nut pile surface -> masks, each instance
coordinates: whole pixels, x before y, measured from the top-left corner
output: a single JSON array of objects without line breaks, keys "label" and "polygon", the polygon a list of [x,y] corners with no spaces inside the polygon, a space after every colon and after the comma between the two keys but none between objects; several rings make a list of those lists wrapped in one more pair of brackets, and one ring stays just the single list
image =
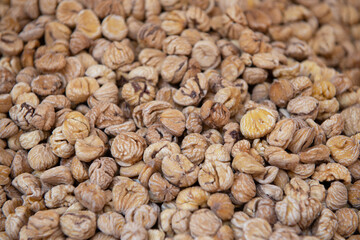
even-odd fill
[{"label": "nut pile surface", "polygon": [[4,0],[0,1],[0,240],[76,239],[109,240],[115,239],[130,240],[280,240],[284,239],[303,240],[360,240],[360,0]]}]

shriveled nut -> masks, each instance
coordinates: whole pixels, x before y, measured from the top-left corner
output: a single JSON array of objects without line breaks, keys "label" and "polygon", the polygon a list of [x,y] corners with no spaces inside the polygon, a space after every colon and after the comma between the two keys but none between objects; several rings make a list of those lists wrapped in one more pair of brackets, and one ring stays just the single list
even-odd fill
[{"label": "shriveled nut", "polygon": [[47,184],[53,185],[66,184],[72,185],[74,182],[71,172],[69,168],[64,166],[57,166],[59,167],[54,167],[47,170],[42,173],[40,177],[41,182]]},{"label": "shriveled nut", "polygon": [[105,145],[103,141],[99,137],[94,135],[91,135],[83,139],[77,139],[75,145],[75,153],[79,160],[86,162],[89,162],[103,155],[106,149],[105,150]]},{"label": "shriveled nut", "polygon": [[108,39],[114,41],[119,41],[126,37],[126,36],[128,32],[128,28],[125,22],[123,17],[118,15],[109,15],[102,21],[101,26],[102,34]]},{"label": "shriveled nut", "polygon": [[332,137],[326,143],[327,147],[329,147],[331,154],[331,155],[335,161],[345,166],[348,166],[352,164],[358,159],[360,151],[359,142],[359,141],[352,138],[347,137],[345,136],[340,135]]},{"label": "shriveled nut", "polygon": [[207,202],[207,204],[210,208],[220,219],[225,220],[223,221],[229,220],[233,217],[234,211],[235,206],[232,203],[230,198],[227,194],[221,193],[215,193],[210,196]]},{"label": "shriveled nut", "polygon": [[[262,184],[267,184],[271,183],[275,181],[278,174],[280,170],[277,167],[273,166],[267,166],[266,168],[265,166],[265,171],[261,174],[254,176],[253,176],[256,181]],[[275,185],[277,185],[276,182]]]},{"label": "shriveled nut", "polygon": [[269,90],[269,94],[270,100],[274,102],[278,107],[283,107],[287,106],[287,103],[292,99],[294,95],[294,91],[292,86],[290,82],[288,80],[284,79],[279,79],[281,80],[275,80],[271,85]]},{"label": "shriveled nut", "polygon": [[289,176],[293,178],[294,177],[298,177],[304,179],[309,177],[314,173],[315,169],[315,164],[297,164],[294,169],[289,172]]},{"label": "shriveled nut", "polygon": [[59,53],[54,53],[48,52],[50,53],[46,53],[41,57],[35,60],[35,64],[36,68],[42,72],[51,73],[59,71],[65,68],[66,64],[66,61],[65,56]]},{"label": "shriveled nut", "polygon": [[120,67],[133,62],[134,58],[134,54],[132,49],[125,44],[118,42],[112,42],[106,49],[101,59],[101,62],[108,67],[113,70],[114,70]]},{"label": "shriveled nut", "polygon": [[76,140],[78,139],[82,139],[86,138],[89,134],[90,130],[90,126],[89,121],[86,117],[79,112],[75,111],[73,111],[65,115],[65,118],[62,127],[62,132],[66,139],[70,144],[75,144]]},{"label": "shriveled nut", "polygon": [[332,239],[338,227],[338,223],[336,215],[330,210],[326,208],[324,208],[321,213],[320,217],[316,220],[312,228],[312,234],[317,237],[319,238],[326,239]]},{"label": "shriveled nut", "polygon": [[[310,146],[314,140],[316,133],[312,127],[303,127],[296,131],[295,132],[291,141],[288,146],[288,148],[291,152],[295,153],[299,153],[299,152],[304,150]],[[320,135],[317,135],[317,137],[320,137]]]},{"label": "shriveled nut", "polygon": [[198,181],[200,186],[205,190],[209,192],[222,191],[229,189],[233,183],[234,175],[230,166],[226,163],[225,163],[218,161],[210,161],[206,160],[206,162],[202,165],[198,175]]},{"label": "shriveled nut", "polygon": [[345,135],[350,136],[360,132],[360,125],[358,121],[356,119],[356,115],[357,117],[360,111],[360,105],[355,105],[350,107],[349,107],[342,111],[341,114],[344,120],[344,131]]},{"label": "shriveled nut", "polygon": [[206,161],[212,161],[229,162],[230,160],[230,156],[223,145],[219,144],[212,144],[206,149],[205,156]]},{"label": "shriveled nut", "polygon": [[131,208],[140,206],[147,203],[149,199],[148,191],[140,184],[126,177],[118,177],[118,181],[112,190],[113,196],[112,200],[113,200],[115,210],[124,214]]},{"label": "shriveled nut", "polygon": [[120,238],[122,229],[125,224],[125,219],[121,214],[114,212],[107,212],[100,215],[97,220],[97,225],[101,232],[106,233],[104,234],[110,235],[116,238]]},{"label": "shriveled nut", "polygon": [[232,166],[234,169],[244,173],[257,175],[265,172],[265,167],[259,162],[249,154],[245,152],[239,152],[234,158],[232,164]]},{"label": "shriveled nut", "polygon": [[303,180],[298,177],[295,177],[291,179],[289,183],[285,185],[284,191],[286,195],[291,197],[295,199],[296,200],[300,201],[304,199],[307,199],[310,191],[309,185]]},{"label": "shriveled nut", "polygon": [[55,123],[55,113],[54,108],[51,104],[47,103],[41,103],[36,107],[34,112],[30,118],[28,119],[29,123],[37,129],[45,131],[47,131],[51,129]]},{"label": "shriveled nut", "polygon": [[295,121],[291,119],[286,118],[276,123],[275,127],[272,132],[268,135],[267,136],[267,142],[272,146],[285,148],[289,145],[296,130],[296,125]]},{"label": "shriveled nut", "polygon": [[180,189],[175,186],[174,186],[167,181],[167,180],[162,177],[160,173],[154,173],[150,178],[148,183],[149,189],[149,196],[152,201],[157,202],[168,202],[172,200],[176,197],[180,190]]},{"label": "shriveled nut", "polygon": [[115,161],[111,158],[107,157],[101,157],[101,158],[94,160],[90,166],[89,169],[90,182],[94,183],[101,187],[102,189],[106,189],[110,184],[117,170],[117,166]]},{"label": "shriveled nut", "polygon": [[299,222],[300,220],[300,208],[298,203],[296,199],[290,197],[286,197],[285,199],[277,203],[275,208],[276,214],[278,218],[283,224],[288,225],[293,225]]},{"label": "shriveled nut", "polygon": [[194,6],[190,6],[186,12],[186,16],[188,23],[191,28],[196,28],[200,30],[201,31],[207,32],[209,30],[210,26],[210,20],[205,11],[204,12],[201,8]]},{"label": "shriveled nut", "polygon": [[210,195],[207,191],[204,190],[200,187],[188,187],[190,188],[186,188],[179,192],[179,193],[176,199],[176,207],[183,210],[195,211],[196,210],[200,207],[205,206]]},{"label": "shriveled nut", "polygon": [[89,9],[85,9],[85,10],[80,11],[77,16],[75,21],[76,25],[76,31],[79,31],[89,38],[91,39],[95,39],[101,36],[101,28],[100,23],[97,17],[93,11]]},{"label": "shriveled nut", "polygon": [[96,228],[96,216],[93,212],[89,211],[70,211],[72,212],[67,212],[63,214],[60,218],[60,223],[61,229],[65,235],[72,238],[79,239],[87,239],[91,237],[95,234]]},{"label": "shriveled nut", "polygon": [[322,206],[320,201],[314,198],[313,199],[312,197],[301,200],[299,204],[300,208],[300,216],[301,214],[299,225],[302,229],[305,229],[309,227],[318,216],[319,216],[322,209]]},{"label": "shriveled nut", "polygon": [[20,230],[27,222],[31,214],[30,209],[24,206],[20,206],[15,209],[15,213],[10,214],[6,219],[5,224],[5,229],[6,233],[10,238],[11,239],[18,239]]},{"label": "shriveled nut", "polygon": [[290,170],[294,169],[299,162],[300,161],[300,157],[298,155],[292,154],[287,153],[286,151],[281,148],[277,147],[273,147],[271,146],[265,149],[265,157],[270,164],[286,170]]},{"label": "shriveled nut", "polygon": [[45,203],[48,208],[68,207],[77,202],[76,198],[72,195],[75,188],[74,186],[70,185],[59,185],[52,188],[46,193],[44,197],[45,199]]},{"label": "shriveled nut", "polygon": [[318,144],[320,145],[317,145],[299,153],[300,161],[304,163],[315,163],[319,161],[326,161],[329,159],[330,153],[330,149],[326,146],[322,144]]},{"label": "shriveled nut", "polygon": [[[26,149],[30,149],[37,145],[49,135],[40,130],[34,130],[36,131],[26,132],[21,134],[19,138],[19,141],[22,148]],[[51,145],[50,146],[51,148]]]},{"label": "shriveled nut", "polygon": [[141,225],[147,229],[149,229],[153,227],[157,220],[160,209],[157,204],[152,204],[150,205],[143,205],[139,207],[133,208],[126,212],[126,216],[125,217],[127,222],[134,222],[140,225]]},{"label": "shriveled nut", "polygon": [[176,136],[180,136],[182,135],[184,130],[185,130],[185,117],[181,111],[174,109],[168,109],[166,110],[160,114],[159,119],[159,120],[170,133]]},{"label": "shriveled nut", "polygon": [[143,159],[145,163],[149,166],[157,168],[161,167],[162,160],[167,156],[169,157],[173,154],[179,154],[180,152],[180,148],[176,143],[165,141],[159,141],[161,142],[154,143],[149,146],[144,152]]},{"label": "shriveled nut", "polygon": [[139,239],[148,240],[148,233],[145,228],[138,224],[134,222],[128,222],[123,226],[120,239],[128,240],[135,239]]},{"label": "shriveled nut", "polygon": [[267,108],[261,107],[257,107],[256,109],[250,110],[241,118],[240,125],[240,129],[242,134],[247,138],[253,139],[262,137],[266,135],[272,131],[275,126],[276,122],[276,117],[275,113],[271,110]]},{"label": "shriveled nut", "polygon": [[275,201],[279,201],[283,199],[283,192],[281,188],[275,185],[269,184],[262,184],[264,185],[259,185],[256,190],[257,190],[257,195],[258,195],[263,198],[267,198],[271,199]]},{"label": "shriveled nut", "polygon": [[166,34],[164,30],[159,26],[152,23],[145,23],[139,30],[137,36],[138,43],[139,43],[141,47],[146,48],[146,47],[151,48],[161,49],[162,47],[162,43],[166,36]]},{"label": "shriveled nut", "polygon": [[60,217],[59,214],[52,210],[47,210],[43,211],[39,211],[29,218],[29,220],[25,228],[26,235],[30,238],[39,238],[48,237],[55,233],[59,228]]},{"label": "shriveled nut", "polygon": [[175,84],[181,81],[188,67],[188,60],[186,56],[168,55],[164,60],[161,66],[161,73],[160,71],[161,76],[164,80],[164,81]]},{"label": "shriveled nut", "polygon": [[220,128],[227,124],[230,118],[230,113],[229,111],[223,104],[214,102],[210,100],[208,100],[203,104],[201,108],[200,113],[201,118],[205,124],[213,128]]},{"label": "shriveled nut", "polygon": [[19,54],[23,49],[23,42],[18,36],[15,32],[9,31],[2,31],[0,35],[0,50],[3,55],[7,55],[14,56]]},{"label": "shriveled nut", "polygon": [[83,162],[81,162],[76,156],[71,159],[70,169],[73,176],[75,180],[79,181],[77,182],[82,182],[88,179],[89,179],[88,170],[88,166]]},{"label": "shriveled nut", "polygon": [[19,129],[17,126],[11,119],[7,118],[2,118],[4,119],[0,119],[0,138],[8,138],[18,133]]},{"label": "shriveled nut", "polygon": [[287,109],[290,114],[295,117],[298,117],[302,119],[307,119],[309,118],[314,120],[317,117],[319,109],[319,102],[315,98],[308,96],[301,96],[290,100],[290,101],[287,106]]},{"label": "shriveled nut", "polygon": [[204,74],[203,73],[199,73],[194,77],[190,77],[192,78],[187,79],[183,86],[182,86],[174,93],[173,98],[174,102],[180,105],[184,106],[197,105],[204,97],[207,93],[208,89],[208,82]]},{"label": "shriveled nut", "polygon": [[8,185],[6,184],[10,183],[10,179],[9,177],[11,170],[9,167],[2,165],[0,165],[0,185]]},{"label": "shriveled nut", "polygon": [[[246,90],[245,90],[241,88],[236,85],[236,87],[228,87],[222,88],[218,91],[216,93],[214,97],[214,101],[223,104],[230,112],[230,116],[235,116],[238,112],[242,106],[241,101],[242,103],[242,96]],[[239,86],[244,86],[245,89],[247,86],[244,82],[240,82]]]},{"label": "shriveled nut", "polygon": [[350,185],[349,189],[348,190],[348,198],[349,202],[353,207],[358,208],[360,206],[360,202],[358,196],[359,196],[360,188],[360,181],[356,181],[354,184]]},{"label": "shriveled nut", "polygon": [[219,50],[215,43],[211,41],[203,40],[205,41],[198,41],[194,46],[192,52],[192,58],[194,58],[200,65],[201,69],[205,70],[209,68],[215,68],[219,65],[221,58]]},{"label": "shriveled nut", "polygon": [[144,138],[137,134],[132,132],[122,132],[116,136],[111,145],[111,150],[112,156],[114,156],[117,163],[121,166],[130,166],[141,160],[144,151],[146,147],[146,143]]},{"label": "shriveled nut", "polygon": [[336,89],[334,85],[329,81],[318,81],[314,83],[312,89],[312,97],[313,97],[320,101],[328,99],[328,100],[334,97],[336,93]]},{"label": "shriveled nut", "polygon": [[206,149],[208,146],[208,144],[205,137],[197,133],[193,133],[188,135],[184,138],[182,142],[181,147],[182,154],[186,156],[190,161],[196,164],[197,164],[203,161],[205,157],[205,153]]},{"label": "shriveled nut", "polygon": [[321,182],[324,181],[342,180],[346,184],[350,183],[351,181],[351,175],[348,169],[342,165],[337,163],[324,163],[318,166],[317,166],[312,178],[317,180]]},{"label": "shriveled nut", "polygon": [[132,106],[134,106],[154,100],[155,96],[155,88],[152,86],[146,83],[142,82],[138,82],[134,81],[135,82],[128,83],[124,85],[122,89],[121,94],[125,101]]},{"label": "shriveled nut", "polygon": [[336,213],[335,212],[338,222],[338,224],[337,233],[344,237],[347,237],[351,235],[355,232],[358,225],[359,219],[358,215],[355,209],[349,208],[344,208],[337,210]]},{"label": "shriveled nut", "polygon": [[81,77],[73,79],[67,84],[66,89],[66,94],[67,98],[73,102],[78,103],[85,102],[88,98],[90,96],[98,89],[99,89],[99,85],[94,78],[86,77]]},{"label": "shriveled nut", "polygon": [[60,75],[51,74],[47,74],[45,75],[40,75],[33,79],[31,83],[31,88],[33,92],[41,96],[46,96],[50,95],[63,94],[65,91],[66,84],[66,80]]},{"label": "shriveled nut", "polygon": [[250,175],[243,173],[239,173],[235,175],[235,177],[234,182],[231,188],[231,192],[233,199],[234,203],[240,204],[245,203],[251,200],[256,194],[256,186],[251,175]]},{"label": "shriveled nut", "polygon": [[326,135],[326,137],[330,138],[337,135],[340,135],[344,128],[344,123],[345,121],[342,115],[340,114],[335,114],[321,124],[321,127],[324,131]]},{"label": "shriveled nut", "polygon": [[106,199],[106,195],[104,191],[96,184],[91,183],[87,182],[82,182],[84,183],[79,184],[77,188],[75,188],[74,193],[77,200],[84,206],[93,212],[97,212],[101,210],[104,206],[107,200]]},{"label": "shriveled nut", "polygon": [[245,238],[248,239],[268,239],[270,236],[272,232],[270,224],[265,220],[261,218],[252,218],[254,219],[247,220],[243,225],[243,229]]},{"label": "shriveled nut", "polygon": [[195,237],[207,236],[211,236],[215,235],[215,234],[221,226],[222,222],[211,210],[207,209],[201,209],[196,211],[191,215],[189,225],[191,235]]},{"label": "shriveled nut", "polygon": [[9,110],[12,106],[12,98],[10,94],[0,94],[0,113],[5,113],[9,111]]},{"label": "shriveled nut", "polygon": [[[74,146],[67,141],[63,133],[62,128],[63,127],[58,127],[54,129],[52,133],[53,133],[49,138],[49,143],[52,151],[56,156],[60,157],[67,158],[73,155],[74,151]],[[26,136],[21,136],[20,139],[20,144],[25,145],[24,140],[28,135],[32,136],[35,134],[26,133],[28,134],[22,134]],[[24,145],[23,148],[27,149]]]},{"label": "shriveled nut", "polygon": [[221,75],[226,79],[230,81],[233,81],[240,76],[243,72],[245,68],[245,64],[243,62],[239,57],[235,55],[232,55],[227,57],[222,61],[221,66]]},{"label": "shriveled nut", "polygon": [[45,170],[50,168],[54,166],[58,163],[58,157],[52,153],[51,149],[49,145],[50,144],[39,144],[34,147],[29,151],[28,156],[28,162],[31,167],[35,170]]},{"label": "shriveled nut", "polygon": [[345,206],[347,202],[348,198],[348,192],[344,184],[340,182],[336,181],[337,182],[332,182],[327,192],[326,200],[326,204],[329,209],[333,210],[337,210]]},{"label": "shriveled nut", "polygon": [[198,175],[199,171],[199,166],[195,165],[190,161],[188,159],[185,155],[179,154],[173,154],[173,155],[165,157],[162,162],[161,167],[163,173],[166,179],[170,182],[179,187],[188,187],[194,184],[197,180]]},{"label": "shriveled nut", "polygon": [[22,205],[22,199],[16,198],[14,198],[14,199],[6,201],[3,205],[2,209],[3,213],[6,217],[13,213],[15,213],[15,209],[20,206]]}]

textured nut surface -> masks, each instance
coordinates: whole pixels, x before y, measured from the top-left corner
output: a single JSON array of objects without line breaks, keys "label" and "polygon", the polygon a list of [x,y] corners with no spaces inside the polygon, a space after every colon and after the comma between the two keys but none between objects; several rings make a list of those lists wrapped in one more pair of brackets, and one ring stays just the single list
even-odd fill
[{"label": "textured nut surface", "polygon": [[211,236],[215,234],[220,227],[221,225],[221,221],[211,210],[205,209],[200,209],[202,210],[198,210],[191,215],[189,224],[190,228],[191,235],[196,237],[205,236]]},{"label": "textured nut surface", "polygon": [[199,167],[191,162],[185,155],[179,154],[173,154],[173,155],[165,157],[162,162],[161,169],[166,179],[173,184],[179,187],[188,187],[194,184],[197,180],[198,175],[199,171]]},{"label": "textured nut surface", "polygon": [[106,202],[106,196],[104,191],[96,184],[85,182],[83,182],[76,187],[74,191],[75,196],[78,201],[84,206],[93,212],[97,212],[101,210],[104,206]]},{"label": "textured nut surface", "polygon": [[358,0],[335,1],[287,0],[278,1],[214,0],[1,0],[0,8],[0,239],[113,240],[117,239],[162,240],[279,240],[285,239],[304,240],[359,239],[360,179],[360,54],[360,5]]},{"label": "textured nut surface", "polygon": [[52,153],[52,152],[49,145],[47,144],[39,144],[34,147],[29,151],[28,158],[28,162],[31,168],[35,169],[36,170],[45,170],[56,165],[58,161],[58,157]]},{"label": "textured nut surface", "polygon": [[335,161],[345,166],[348,166],[355,162],[359,155],[360,150],[358,141],[345,136],[340,135],[330,138],[326,143],[330,150],[332,156]]},{"label": "textured nut surface", "polygon": [[125,224],[125,219],[121,214],[114,212],[107,212],[100,215],[97,220],[97,225],[100,230],[105,234],[113,236],[115,238],[120,238],[122,229]]},{"label": "textured nut surface", "polygon": [[96,216],[93,212],[89,211],[75,211],[73,212],[68,212],[64,214],[60,217],[60,223],[61,229],[64,233],[66,235],[73,238],[82,239],[86,239],[93,236],[95,234],[96,226]]},{"label": "textured nut surface", "polygon": [[258,108],[251,110],[250,110],[241,118],[240,125],[240,129],[242,134],[246,137],[252,139],[259,138],[264,136],[271,132],[275,126],[276,122],[276,115],[270,110],[266,108],[262,107],[258,107]]},{"label": "textured nut surface", "polygon": [[74,144],[77,139],[82,139],[88,136],[90,131],[90,127],[89,120],[83,115],[80,112],[74,111],[71,112],[65,115],[65,118],[62,127],[62,132],[69,143]]},{"label": "textured nut surface", "polygon": [[134,164],[140,160],[145,149],[146,145],[144,138],[143,138],[137,134],[132,132],[123,132],[118,135],[117,135],[112,143],[111,148],[111,152],[117,162],[120,166],[129,166]]},{"label": "textured nut surface", "polygon": [[131,208],[140,206],[147,203],[149,199],[148,191],[140,184],[126,177],[119,177],[117,182],[112,191],[113,197],[114,206],[115,210],[124,214]]}]

